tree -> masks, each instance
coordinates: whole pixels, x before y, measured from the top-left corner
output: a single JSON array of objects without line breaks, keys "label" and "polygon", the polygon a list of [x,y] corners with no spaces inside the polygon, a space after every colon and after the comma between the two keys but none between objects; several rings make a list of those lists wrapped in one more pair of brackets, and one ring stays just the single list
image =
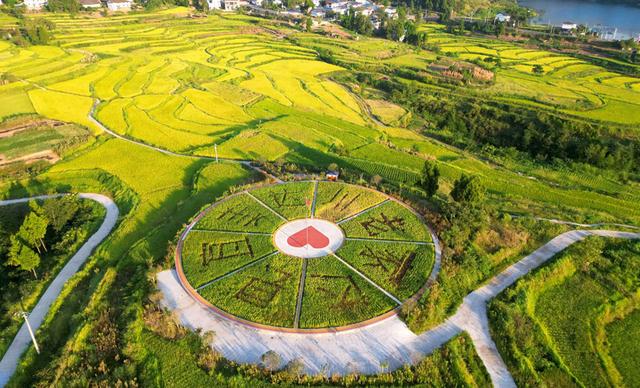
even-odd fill
[{"label": "tree", "polygon": [[4,257],[7,252],[8,252],[10,244],[9,240],[10,236],[10,234],[6,229],[2,223],[0,221],[0,257]]},{"label": "tree", "polygon": [[484,198],[485,191],[485,187],[477,176],[470,176],[463,174],[459,179],[454,182],[454,186],[450,194],[453,199],[457,202],[470,204],[472,205],[481,203]]},{"label": "tree", "polygon": [[46,247],[44,241],[48,225],[48,220],[44,217],[38,215],[34,212],[30,212],[25,218],[17,234],[19,237],[31,247],[36,249],[40,253],[41,248],[46,251]]},{"label": "tree", "polygon": [[543,66],[539,64],[535,64],[532,69],[532,72],[535,74],[541,75],[544,74],[544,70]]},{"label": "tree", "polygon": [[49,11],[54,12],[67,12],[72,14],[76,14],[80,9],[80,5],[78,0],[49,0],[46,7]]},{"label": "tree", "polygon": [[440,174],[439,169],[435,161],[426,160],[424,164],[423,170],[422,177],[419,183],[421,188],[425,190],[426,193],[429,198],[433,197],[436,194],[439,187],[439,180]]},{"label": "tree", "polygon": [[299,378],[303,373],[304,371],[304,365],[303,361],[299,358],[295,358],[288,363],[285,368],[287,372],[288,373],[292,376]]},{"label": "tree", "polygon": [[61,197],[46,200],[41,207],[36,201],[29,202],[31,209],[38,215],[45,218],[49,221],[49,227],[56,233],[60,233],[75,216],[80,210],[80,203],[76,197],[72,195],[66,195]]},{"label": "tree", "polygon": [[300,3],[299,7],[302,13],[305,14],[309,12],[314,6],[314,4],[312,0],[305,0]]},{"label": "tree", "polygon": [[269,370],[274,371],[279,369],[282,362],[280,355],[276,352],[272,350],[269,350],[261,356],[261,361],[265,368]]},{"label": "tree", "polygon": [[10,237],[11,242],[11,246],[9,250],[8,261],[8,265],[17,266],[23,270],[32,272],[35,278],[37,279],[37,274],[35,270],[40,264],[40,256],[30,248],[17,236],[14,235]]},{"label": "tree", "polygon": [[354,8],[350,8],[341,18],[341,24],[346,28],[355,32],[365,35],[371,35],[373,30],[373,26],[369,18],[365,15],[359,12],[356,12]]},{"label": "tree", "polygon": [[311,32],[312,30],[313,22],[311,18],[309,17],[307,17],[306,20],[306,30],[307,32]]},{"label": "tree", "polygon": [[37,19],[25,19],[21,20],[20,25],[19,31],[22,36],[26,38],[29,43],[37,45],[47,45],[50,38],[50,31],[53,27],[53,23],[46,19],[42,18]]}]

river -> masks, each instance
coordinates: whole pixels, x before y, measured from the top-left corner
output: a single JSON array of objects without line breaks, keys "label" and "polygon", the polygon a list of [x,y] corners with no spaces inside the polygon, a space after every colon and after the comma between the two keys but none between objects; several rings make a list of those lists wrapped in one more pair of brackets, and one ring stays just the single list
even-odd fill
[{"label": "river", "polygon": [[539,11],[541,16],[532,21],[537,24],[550,24],[558,26],[567,21],[586,25],[591,28],[598,26],[604,27],[610,32],[604,38],[612,39],[614,31],[617,27],[616,39],[625,39],[632,37],[637,38],[640,34],[640,6],[630,4],[593,0],[518,0],[519,4]]}]

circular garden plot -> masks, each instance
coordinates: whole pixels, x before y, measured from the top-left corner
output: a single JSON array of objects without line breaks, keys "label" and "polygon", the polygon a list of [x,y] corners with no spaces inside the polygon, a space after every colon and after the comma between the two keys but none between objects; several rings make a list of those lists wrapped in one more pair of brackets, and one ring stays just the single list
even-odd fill
[{"label": "circular garden plot", "polygon": [[176,255],[176,268],[183,285],[195,298],[220,314],[255,326],[297,331],[347,327],[390,314],[425,285],[432,271],[435,255],[430,231],[421,218],[406,206],[377,191],[347,184],[327,182],[296,182],[263,187],[233,195],[212,205],[196,217],[180,238]]}]

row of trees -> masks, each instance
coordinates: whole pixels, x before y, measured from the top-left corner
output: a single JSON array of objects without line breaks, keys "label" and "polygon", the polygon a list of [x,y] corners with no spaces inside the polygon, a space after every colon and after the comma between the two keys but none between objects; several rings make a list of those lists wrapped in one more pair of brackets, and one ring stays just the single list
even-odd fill
[{"label": "row of trees", "polygon": [[10,237],[10,246],[7,263],[9,265],[18,266],[21,270],[31,271],[37,280],[36,268],[40,265],[40,254],[48,250],[44,242],[49,220],[34,213],[30,213],[25,219],[18,232]]},{"label": "row of trees", "polygon": [[[453,188],[449,194],[455,202],[466,204],[472,206],[478,205],[483,203],[485,193],[486,189],[478,177],[462,174],[454,183]],[[433,197],[437,192],[439,188],[439,184],[440,172],[436,161],[427,160],[424,165],[421,178],[417,184],[425,191],[428,198]]]},{"label": "row of trees", "polygon": [[537,160],[556,160],[575,161],[627,173],[640,173],[640,140],[630,137],[617,136],[600,125],[573,120],[539,110],[527,109],[499,103],[491,104],[471,98],[460,98],[427,92],[414,85],[385,83],[381,87],[391,92],[391,99],[409,108],[412,113],[425,119],[438,131],[451,137],[450,141],[464,145],[472,145],[476,143],[507,149],[515,149],[528,154]]},{"label": "row of trees", "polygon": [[54,27],[53,23],[47,19],[41,18],[34,19],[30,18],[19,19],[18,27],[10,31],[10,38],[13,43],[19,46],[40,45],[44,45],[48,44],[51,38],[51,32]]},{"label": "row of trees", "polygon": [[[51,246],[64,249],[67,241],[64,240],[66,232],[73,227],[74,219],[78,222],[78,213],[86,213],[75,198],[71,197],[48,200],[41,205],[34,201],[29,203],[29,210],[17,231],[9,234],[4,226],[0,223],[0,258],[5,257],[4,264],[9,266],[16,267],[22,270],[31,272],[37,280],[37,270],[41,263],[41,258],[48,253]],[[60,241],[65,242],[59,245]]]},{"label": "row of trees", "polygon": [[407,19],[407,13],[405,7],[398,7],[398,18],[390,18],[383,10],[378,10],[377,14],[380,24],[378,28],[374,30],[374,26],[369,17],[351,8],[340,18],[341,25],[347,29],[363,35],[374,35],[395,41],[403,41],[421,47],[426,46],[427,37],[427,33],[419,31],[418,23]]}]

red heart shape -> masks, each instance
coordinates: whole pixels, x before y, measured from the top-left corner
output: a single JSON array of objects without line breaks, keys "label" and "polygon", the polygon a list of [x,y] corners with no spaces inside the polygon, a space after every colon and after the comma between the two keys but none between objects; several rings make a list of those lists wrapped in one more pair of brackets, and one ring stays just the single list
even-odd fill
[{"label": "red heart shape", "polygon": [[310,226],[304,229],[303,229],[292,235],[287,239],[287,243],[292,246],[297,248],[302,247],[309,245],[316,249],[324,248],[330,244],[329,238],[312,226]]}]

